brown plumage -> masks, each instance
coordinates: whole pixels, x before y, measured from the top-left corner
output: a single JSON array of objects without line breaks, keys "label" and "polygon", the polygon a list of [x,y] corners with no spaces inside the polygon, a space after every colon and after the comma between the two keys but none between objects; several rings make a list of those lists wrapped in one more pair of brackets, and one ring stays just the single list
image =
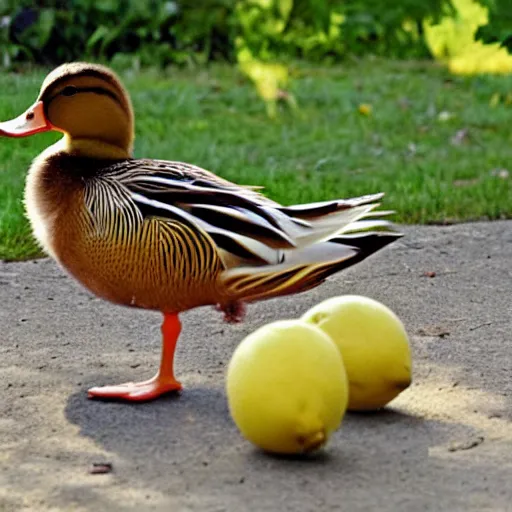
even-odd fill
[{"label": "brown plumage", "polygon": [[363,259],[401,236],[389,230],[388,222],[376,219],[373,211],[381,194],[351,199],[284,207],[268,199],[252,188],[239,186],[198,167],[186,163],[131,158],[133,139],[133,113],[129,98],[116,76],[108,69],[97,65],[74,63],[56,69],[44,81],[38,100],[24,116],[0,125],[0,135],[23,136],[51,129],[64,132],[63,139],[40,155],[31,166],[27,180],[25,203],[35,236],[48,253],[89,290],[100,297],[118,304],[162,311],[164,315],[164,355],[160,372],[154,379],[138,385],[90,389],[91,396],[146,400],[180,387],[172,372],[172,354],[179,329],[178,312],[203,305],[216,304],[230,317],[236,318],[241,310],[235,304],[305,291],[319,285],[330,275]]}]

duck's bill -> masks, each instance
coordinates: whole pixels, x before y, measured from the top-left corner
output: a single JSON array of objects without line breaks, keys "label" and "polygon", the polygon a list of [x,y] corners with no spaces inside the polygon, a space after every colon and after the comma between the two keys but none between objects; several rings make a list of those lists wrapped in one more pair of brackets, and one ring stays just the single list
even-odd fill
[{"label": "duck's bill", "polygon": [[32,135],[38,133],[51,130],[52,126],[45,116],[43,102],[39,101],[33,105],[23,114],[12,120],[4,122],[0,122],[0,136],[15,137],[23,137]]}]

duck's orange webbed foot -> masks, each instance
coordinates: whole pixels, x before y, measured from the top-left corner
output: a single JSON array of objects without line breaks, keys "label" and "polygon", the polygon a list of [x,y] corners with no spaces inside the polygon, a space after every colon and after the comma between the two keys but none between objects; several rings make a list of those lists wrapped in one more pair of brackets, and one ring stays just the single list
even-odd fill
[{"label": "duck's orange webbed foot", "polygon": [[93,398],[109,400],[146,401],[154,400],[164,394],[181,390],[182,386],[180,382],[174,379],[164,379],[158,374],[149,380],[143,382],[127,383],[117,385],[98,387],[94,387],[88,390],[88,397]]},{"label": "duck's orange webbed foot", "polygon": [[158,373],[151,379],[142,382],[134,383],[131,382],[113,386],[95,387],[88,390],[88,397],[107,400],[121,400],[141,402],[153,400],[164,394],[181,390],[183,386],[174,377],[173,367],[174,353],[176,345],[181,329],[181,325],[178,316],[174,314],[165,314],[162,326],[163,344],[161,363]]}]

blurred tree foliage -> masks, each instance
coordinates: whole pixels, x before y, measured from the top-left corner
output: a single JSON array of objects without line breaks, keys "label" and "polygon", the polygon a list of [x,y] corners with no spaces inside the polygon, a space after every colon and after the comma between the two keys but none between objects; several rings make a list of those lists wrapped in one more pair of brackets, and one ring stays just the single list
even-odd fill
[{"label": "blurred tree foliage", "polygon": [[512,54],[512,0],[481,0],[481,3],[489,9],[489,19],[487,24],[479,28],[476,34],[476,39],[481,40],[485,43],[493,43],[497,42],[506,47]]},{"label": "blurred tree foliage", "polygon": [[476,39],[476,35],[480,29],[487,26],[489,21],[489,9],[475,0],[451,0],[456,11],[455,15],[443,19],[438,23],[433,23],[429,20],[424,20],[424,32],[425,38],[433,55],[440,61],[444,63],[452,73],[469,75],[489,73],[496,74],[512,74],[512,57],[499,41],[491,42],[486,42]]},{"label": "blurred tree foliage", "polygon": [[[24,61],[54,65],[66,61],[91,58],[133,66],[203,63],[213,60],[235,61],[242,51],[261,61],[292,58],[339,60],[349,54],[383,54],[395,57],[421,57],[430,55],[422,34],[422,22],[426,17],[437,19],[451,10],[451,0],[397,0],[386,2],[379,0],[189,0],[158,1],[151,0],[0,0],[0,62],[5,68]],[[505,3],[511,0],[493,0]]]}]

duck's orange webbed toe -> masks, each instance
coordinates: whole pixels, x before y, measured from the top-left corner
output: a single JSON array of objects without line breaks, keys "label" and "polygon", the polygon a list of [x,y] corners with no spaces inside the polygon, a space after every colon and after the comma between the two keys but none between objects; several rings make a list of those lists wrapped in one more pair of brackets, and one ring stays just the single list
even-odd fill
[{"label": "duck's orange webbed toe", "polygon": [[143,401],[149,401],[157,398],[164,394],[181,390],[182,386],[180,382],[174,378],[173,362],[176,345],[181,329],[181,325],[177,315],[173,314],[165,314],[162,326],[163,344],[161,362],[158,373],[151,379],[141,382],[135,383],[131,382],[118,385],[99,387],[94,387],[88,390],[88,397],[107,400],[121,400],[142,402]]},{"label": "duck's orange webbed toe", "polygon": [[88,398],[97,398],[107,400],[127,400],[133,402],[146,402],[154,399],[173,391],[180,391],[182,387],[180,383],[174,379],[163,379],[160,375],[156,375],[152,379],[141,382],[129,382],[115,386],[104,386],[91,388],[87,392]]}]

